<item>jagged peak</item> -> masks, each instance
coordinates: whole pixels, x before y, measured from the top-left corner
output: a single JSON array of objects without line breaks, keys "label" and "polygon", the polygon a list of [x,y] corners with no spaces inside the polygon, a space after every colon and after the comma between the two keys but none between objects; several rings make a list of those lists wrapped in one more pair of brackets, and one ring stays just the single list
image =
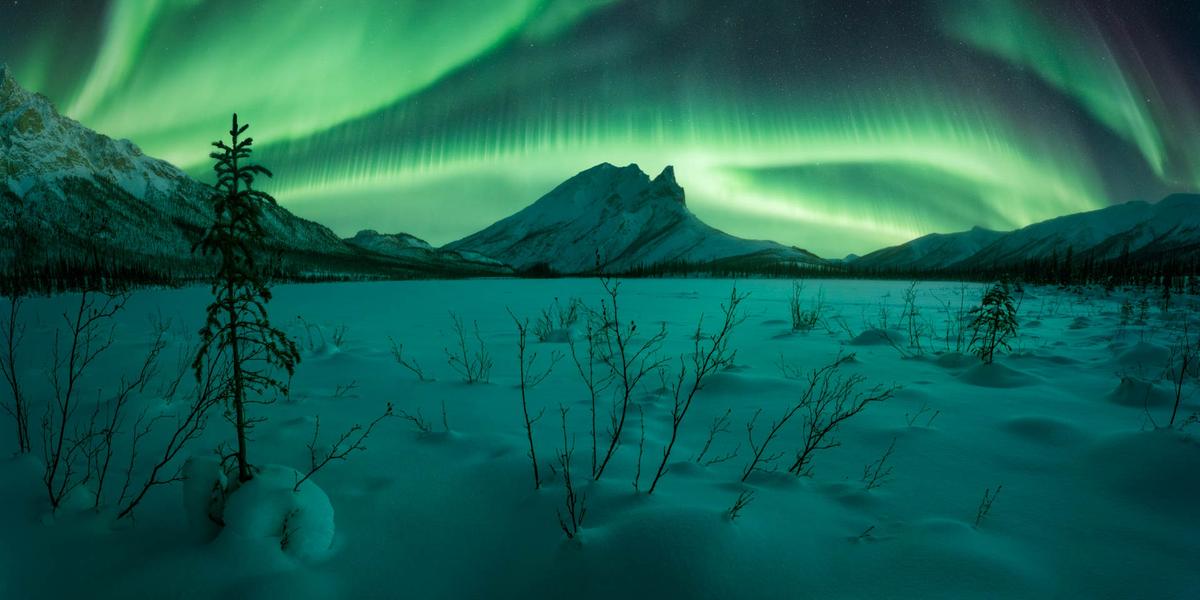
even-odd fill
[{"label": "jagged peak", "polygon": [[674,169],[672,165],[667,165],[659,175],[653,179],[654,183],[659,183],[677,185]]},{"label": "jagged peak", "polygon": [[674,171],[673,166],[667,165],[663,170],[650,184],[647,190],[647,195],[654,197],[667,197],[675,200],[681,205],[686,206],[684,189],[677,183]]}]

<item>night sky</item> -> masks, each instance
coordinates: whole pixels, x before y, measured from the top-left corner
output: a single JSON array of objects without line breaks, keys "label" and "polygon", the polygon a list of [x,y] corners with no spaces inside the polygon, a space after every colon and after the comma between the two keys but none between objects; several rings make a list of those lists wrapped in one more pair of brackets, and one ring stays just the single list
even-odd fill
[{"label": "night sky", "polygon": [[570,175],[600,162],[636,163],[652,175],[672,163],[694,212],[713,225],[744,237],[777,239],[830,257],[863,252],[928,233],[962,230],[976,225],[1005,230],[1057,215],[1200,188],[1200,2],[1000,0],[891,1],[529,0],[343,1],[267,0],[115,0],[111,2],[0,1],[0,60],[11,65],[22,85],[48,95],[66,114],[105,134],[132,139],[149,155],[165,158],[208,181],[207,144],[221,135],[235,109],[252,127],[260,159],[278,174],[269,187],[285,206],[346,236],[361,228],[406,231],[440,244],[472,232],[528,204]]}]

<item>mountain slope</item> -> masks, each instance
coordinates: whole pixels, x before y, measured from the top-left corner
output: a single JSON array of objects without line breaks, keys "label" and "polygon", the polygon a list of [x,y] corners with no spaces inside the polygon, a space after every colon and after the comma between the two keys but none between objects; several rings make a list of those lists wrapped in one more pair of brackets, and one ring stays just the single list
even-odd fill
[{"label": "mountain slope", "polygon": [[[24,90],[12,77],[8,68],[0,64],[0,208],[7,219],[20,218],[21,224],[31,235],[35,246],[25,260],[34,265],[98,254],[115,262],[165,270],[194,269],[204,262],[191,249],[213,218],[208,200],[213,188],[193,179],[169,163],[146,156],[128,140],[113,140],[59,114],[47,98]],[[402,276],[437,271],[441,265],[398,261],[348,245],[325,226],[296,217],[280,206],[267,206],[264,211],[264,249],[283,270],[298,274],[362,274]]]},{"label": "mountain slope", "polygon": [[483,230],[446,246],[450,250],[475,252],[495,258],[522,270],[542,265],[561,273],[581,273],[594,270],[599,251],[603,270],[611,272],[680,261],[697,262],[741,260],[758,266],[773,264],[823,264],[823,260],[803,250],[767,241],[744,240],[709,227],[686,208],[683,189],[676,181],[670,166],[652,181],[636,164],[620,168],[605,162],[572,177],[529,206]]},{"label": "mountain slope", "polygon": [[974,268],[1012,264],[1027,260],[1048,258],[1054,255],[1065,257],[1069,251],[1076,257],[1090,256],[1097,260],[1116,259],[1124,252],[1147,254],[1166,251],[1175,247],[1185,247],[1200,242],[1200,195],[1176,194],[1154,204],[1137,201],[1107,207],[1098,210],[1064,216],[1030,225],[1007,234],[970,257],[952,266],[959,268]]},{"label": "mountain slope", "polygon": [[373,230],[361,230],[354,236],[344,240],[347,244],[365,251],[388,257],[402,263],[431,264],[440,264],[444,269],[458,271],[493,272],[497,274],[511,274],[512,269],[496,260],[476,253],[434,248],[426,241],[406,233],[382,234]]},{"label": "mountain slope", "polygon": [[882,269],[924,271],[951,270],[955,271],[988,269],[1011,266],[1032,260],[1042,260],[1057,256],[1061,260],[1069,254],[1078,259],[1090,258],[1100,262],[1119,258],[1127,252],[1133,258],[1157,259],[1169,255],[1176,259],[1190,260],[1200,255],[1200,194],[1173,194],[1156,203],[1135,201],[1091,211],[1066,215],[1037,223],[1009,232],[994,232],[976,228],[967,232],[928,235],[901,245],[875,251],[852,263],[854,269]]},{"label": "mountain slope", "polygon": [[900,245],[875,251],[851,261],[853,268],[930,270],[957,263],[974,255],[982,249],[1003,237],[1005,233],[976,227],[968,231],[948,234],[929,234]]}]

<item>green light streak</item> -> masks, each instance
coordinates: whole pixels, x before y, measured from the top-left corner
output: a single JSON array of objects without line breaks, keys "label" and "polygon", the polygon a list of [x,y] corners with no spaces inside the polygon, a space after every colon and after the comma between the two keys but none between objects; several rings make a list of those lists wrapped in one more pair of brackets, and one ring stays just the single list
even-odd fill
[{"label": "green light streak", "polygon": [[[520,209],[569,176],[598,162],[637,163],[649,173],[673,163],[692,210],[715,226],[745,237],[774,239],[830,256],[864,252],[929,233],[981,227],[1007,229],[1128,198],[1111,198],[1107,154],[1118,154],[1152,183],[1200,183],[1200,118],[1185,85],[1156,85],[1155,73],[1130,66],[1138,56],[1127,44],[1115,44],[1082,9],[1080,25],[1070,28],[1019,0],[979,0],[938,4],[924,44],[970,47],[946,64],[932,64],[923,46],[893,70],[877,57],[831,48],[845,63],[823,69],[807,48],[780,62],[744,73],[742,63],[706,53],[708,32],[695,32],[684,50],[655,36],[662,24],[628,23],[629,31],[583,27],[589,16],[613,7],[634,15],[618,0],[442,0],[435,2],[364,0],[320,4],[286,0],[114,0],[89,75],[73,85],[54,80],[56,27],[32,37],[23,55],[11,59],[28,86],[67,89],[56,98],[69,115],[106,134],[133,139],[147,152],[208,178],[207,146],[235,110],[255,125],[261,159],[279,174],[269,189],[288,207],[347,236],[362,227],[409,231],[437,243],[448,242]],[[1013,91],[988,79],[997,67],[1030,74]],[[1097,136],[1110,137],[1117,148],[1093,148]],[[823,11],[796,9],[806,21]]]},{"label": "green light streak", "polygon": [[1160,177],[1165,173],[1165,145],[1162,134],[1147,106],[1147,95],[1122,69],[1120,60],[1099,30],[1086,14],[1080,13],[1074,28],[1052,22],[1018,0],[948,1],[945,17],[946,26],[951,34],[983,50],[1031,70],[1049,84],[1074,98],[1099,121],[1138,147],[1147,162]]},{"label": "green light streak", "polygon": [[478,3],[465,0],[402,4],[382,1],[360,2],[345,11],[336,3],[321,4],[275,1],[249,3],[228,1],[147,3],[142,0],[121,0],[116,6],[97,65],[68,114],[105,133],[137,140],[147,151],[182,166],[193,167],[205,161],[206,151],[197,142],[220,130],[219,123],[235,110],[256,124],[259,138],[267,140],[297,139],[363,115],[423,89],[517,33],[544,4],[538,0],[513,0]]},{"label": "green light streak", "polygon": [[[528,190],[512,197],[483,196],[476,204],[485,211],[475,225],[482,226],[521,207],[584,166],[603,161],[640,164],[648,172],[673,163],[694,211],[735,234],[777,239],[829,254],[868,250],[934,231],[962,229],[977,225],[1003,229],[1104,205],[1097,177],[1082,144],[1062,134],[1051,143],[1025,134],[1024,128],[978,100],[897,88],[880,100],[836,100],[823,104],[760,106],[703,99],[680,108],[646,105],[546,107],[536,103],[487,125],[470,118],[442,119],[437,136],[401,136],[374,144],[342,161],[325,161],[324,149],[343,146],[365,134],[350,128],[270,147],[264,152],[302,176],[273,181],[275,195],[318,220],[337,218],[314,199],[350,191],[406,205],[432,201],[425,195],[438,191],[427,182],[486,176],[491,180],[508,179],[507,189]],[[416,126],[428,117],[400,111],[389,129],[404,132],[407,118]],[[443,238],[424,232],[436,243],[464,233],[459,229]]]}]

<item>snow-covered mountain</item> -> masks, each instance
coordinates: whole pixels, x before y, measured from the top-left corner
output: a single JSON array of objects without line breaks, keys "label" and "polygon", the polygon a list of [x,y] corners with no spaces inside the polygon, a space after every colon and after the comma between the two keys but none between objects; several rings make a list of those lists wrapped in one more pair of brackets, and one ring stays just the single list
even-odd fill
[{"label": "snow-covered mountain", "polygon": [[620,168],[604,162],[572,177],[529,206],[479,232],[447,245],[446,249],[475,252],[492,257],[521,270],[543,265],[559,273],[582,273],[594,270],[598,251],[604,271],[615,272],[666,263],[720,261],[761,267],[784,264],[824,264],[823,260],[806,251],[769,241],[746,240],[729,235],[702,222],[686,207],[683,188],[676,182],[672,166],[652,180],[635,164]]},{"label": "snow-covered mountain", "polygon": [[[108,251],[136,256],[177,258],[190,257],[192,244],[211,217],[206,201],[211,189],[168,163],[146,156],[129,140],[113,140],[59,114],[47,98],[22,89],[5,66],[0,66],[0,174],[8,197],[22,199],[31,225],[39,230],[38,239],[54,240],[53,246],[45,245],[42,251],[53,256],[68,256],[80,246],[102,239]],[[349,256],[350,250],[326,227],[298,218],[278,206],[267,209],[264,222],[269,236],[268,245],[274,249]]]},{"label": "snow-covered mountain", "polygon": [[985,247],[1003,237],[1005,233],[976,227],[968,231],[946,234],[929,234],[897,246],[890,247],[875,251],[856,259],[852,263],[855,268],[878,269],[903,269],[922,270],[935,269],[954,264],[971,257]]},{"label": "snow-covered mountain", "polygon": [[1193,253],[1200,242],[1200,194],[1175,194],[1153,204],[1141,201],[1130,202],[1093,211],[1068,215],[1030,225],[1007,234],[968,258],[952,266],[959,268],[982,268],[1012,264],[1031,259],[1043,259],[1056,255],[1063,258],[1069,253],[1076,257],[1088,256],[1101,261],[1120,257],[1127,250],[1132,255],[1150,255],[1176,250]]},{"label": "snow-covered mountain", "polygon": [[427,242],[408,233],[382,234],[374,230],[361,230],[354,236],[345,240],[347,244],[363,250],[405,262],[413,261],[429,264],[441,264],[446,268],[456,270],[472,270],[500,274],[511,273],[512,269],[497,260],[473,252],[434,248]]},{"label": "snow-covered mountain", "polygon": [[[130,264],[170,269],[199,264],[191,249],[212,219],[208,200],[213,190],[169,163],[145,155],[132,142],[103,136],[60,114],[47,98],[21,88],[5,65],[0,65],[0,208],[7,219],[19,214],[23,225],[36,241],[30,263],[70,259],[97,251],[114,260]],[[324,226],[295,216],[282,207],[271,206],[264,209],[265,247],[286,268],[297,272],[362,273],[400,276],[438,271],[443,265],[391,260],[385,253],[365,252],[346,243]],[[426,257],[436,262],[442,255]]]},{"label": "snow-covered mountain", "polygon": [[996,232],[976,228],[970,231],[948,234],[932,234],[901,245],[875,251],[854,262],[853,268],[909,270],[966,270],[1002,267],[1054,256],[1064,259],[1069,254],[1078,259],[1089,258],[1099,261],[1117,259],[1127,252],[1134,258],[1158,259],[1169,254],[1182,260],[1200,256],[1200,194],[1173,194],[1156,203],[1135,201],[1091,211],[1067,215],[1033,224],[1011,232]]}]

